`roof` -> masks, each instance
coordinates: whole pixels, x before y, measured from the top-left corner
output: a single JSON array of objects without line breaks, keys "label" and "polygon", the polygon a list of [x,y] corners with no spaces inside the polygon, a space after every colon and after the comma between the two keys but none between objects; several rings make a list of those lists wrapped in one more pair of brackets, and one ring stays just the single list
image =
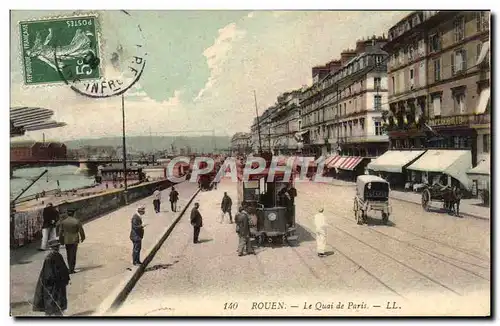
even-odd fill
[{"label": "roof", "polygon": [[30,147],[37,143],[36,141],[20,141],[16,142],[11,142],[10,145],[11,148]]},{"label": "roof", "polygon": [[360,175],[357,177],[357,181],[359,184],[359,182],[363,183],[376,182],[388,183],[386,180],[380,177],[373,175]]},{"label": "roof", "polygon": [[39,130],[55,128],[65,126],[66,123],[54,121],[48,119],[54,114],[52,110],[43,108],[35,107],[14,107],[10,109],[10,119],[15,127],[23,127],[27,131]]}]

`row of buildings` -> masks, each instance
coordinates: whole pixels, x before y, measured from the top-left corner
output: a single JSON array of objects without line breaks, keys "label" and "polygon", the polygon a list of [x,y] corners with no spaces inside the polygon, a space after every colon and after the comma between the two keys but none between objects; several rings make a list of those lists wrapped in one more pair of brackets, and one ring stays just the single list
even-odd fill
[{"label": "row of buildings", "polygon": [[[389,151],[415,151],[421,154],[431,149],[461,150],[470,153],[471,166],[477,166],[482,162],[487,162],[489,175],[489,156],[491,149],[490,114],[490,11],[414,11],[387,31],[387,36],[376,36],[356,41],[354,48],[342,51],[335,59],[323,65],[312,68],[313,85],[279,95],[276,103],[254,119],[250,133],[245,139],[254,152],[259,152],[259,143],[263,151],[270,151],[276,154],[299,154],[319,157],[338,154],[339,158],[330,164],[338,173],[345,169],[355,174],[365,173],[366,167],[376,169],[375,159]],[[418,179],[415,175],[405,174],[402,178]],[[234,140],[242,141],[241,136]],[[406,157],[413,157],[406,152]]]}]

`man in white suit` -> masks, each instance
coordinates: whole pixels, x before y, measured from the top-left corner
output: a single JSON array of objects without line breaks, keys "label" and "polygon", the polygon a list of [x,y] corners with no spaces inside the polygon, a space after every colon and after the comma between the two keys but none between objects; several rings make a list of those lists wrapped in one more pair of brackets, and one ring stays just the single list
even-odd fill
[{"label": "man in white suit", "polygon": [[315,216],[316,236],[317,248],[317,252],[319,257],[325,257],[326,243],[326,227],[327,227],[324,214],[323,213],[324,209],[323,208],[319,208],[318,212]]}]

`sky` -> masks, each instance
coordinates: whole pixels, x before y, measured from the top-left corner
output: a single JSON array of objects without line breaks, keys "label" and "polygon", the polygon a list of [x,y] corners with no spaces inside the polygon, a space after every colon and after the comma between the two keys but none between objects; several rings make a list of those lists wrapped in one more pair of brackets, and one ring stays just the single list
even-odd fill
[{"label": "sky", "polygon": [[[211,134],[232,136],[235,132],[248,132],[255,116],[254,89],[260,114],[268,107],[274,104],[278,95],[312,83],[311,68],[340,57],[341,50],[354,47],[357,39],[387,34],[388,29],[409,12],[338,11],[130,11],[130,17],[119,12],[99,11],[103,60],[106,77],[114,68],[108,64],[113,49],[121,48],[127,51],[141,36],[148,53],[147,65],[143,75],[125,97],[126,127],[127,135],[181,135],[185,132],[198,131],[200,135]],[[122,136],[121,98],[93,99],[79,95],[64,85],[28,87],[23,85],[23,81],[18,22],[43,17],[68,16],[73,12],[51,11],[11,11],[11,107],[20,106],[44,107],[54,111],[53,119],[67,123],[65,127],[29,133],[15,140],[42,139],[42,132],[48,140],[65,140],[114,136]],[[137,31],[136,24],[141,25],[142,35]]]}]

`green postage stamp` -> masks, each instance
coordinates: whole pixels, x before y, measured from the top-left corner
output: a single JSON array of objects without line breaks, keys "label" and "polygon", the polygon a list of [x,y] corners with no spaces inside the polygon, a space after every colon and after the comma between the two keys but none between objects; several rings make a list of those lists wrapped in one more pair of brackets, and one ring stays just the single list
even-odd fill
[{"label": "green postage stamp", "polygon": [[85,15],[66,18],[46,19],[19,22],[24,80],[25,85],[53,84],[67,81],[96,79],[101,77],[98,61],[99,56],[98,23],[97,15]]}]

